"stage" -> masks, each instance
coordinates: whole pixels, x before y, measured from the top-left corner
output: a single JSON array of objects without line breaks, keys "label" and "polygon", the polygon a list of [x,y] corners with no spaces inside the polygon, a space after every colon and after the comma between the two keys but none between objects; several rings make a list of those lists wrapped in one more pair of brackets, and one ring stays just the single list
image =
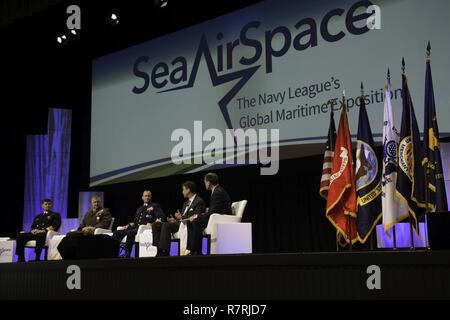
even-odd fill
[{"label": "stage", "polygon": [[[0,299],[168,299],[185,300],[214,299],[220,300],[313,299],[439,299],[450,298],[450,251],[377,251],[373,252],[307,253],[232,255],[219,255],[184,257],[166,257],[131,259],[116,259],[65,261],[53,261],[0,264]],[[78,265],[81,271],[81,290],[69,290],[66,285],[67,280],[71,275],[66,272],[69,265]],[[376,265],[380,267],[381,290],[368,290],[367,279],[372,275],[367,273],[367,268],[371,265]]]}]

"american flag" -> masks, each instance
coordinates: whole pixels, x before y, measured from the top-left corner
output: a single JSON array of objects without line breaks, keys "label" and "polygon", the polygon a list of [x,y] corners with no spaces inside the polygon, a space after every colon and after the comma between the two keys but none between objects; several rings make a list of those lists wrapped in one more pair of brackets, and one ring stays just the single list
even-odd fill
[{"label": "american flag", "polygon": [[336,138],[336,131],[334,119],[334,115],[333,110],[331,110],[330,117],[330,121],[327,140],[324,155],[322,174],[319,193],[326,201],[327,199],[331,174],[333,157],[334,153],[334,149]]}]

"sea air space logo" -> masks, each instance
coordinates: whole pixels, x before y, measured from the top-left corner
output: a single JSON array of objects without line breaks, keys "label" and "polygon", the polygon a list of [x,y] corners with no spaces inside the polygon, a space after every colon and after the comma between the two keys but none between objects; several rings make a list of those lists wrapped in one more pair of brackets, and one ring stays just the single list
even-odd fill
[{"label": "sea air space logo", "polygon": [[[219,107],[228,128],[233,129],[227,106],[249,80],[262,66],[266,74],[273,73],[275,60],[282,57],[290,50],[303,51],[319,45],[319,39],[328,42],[337,42],[344,38],[347,32],[354,35],[362,35],[373,29],[380,29],[380,9],[367,0],[354,3],[347,11],[342,8],[335,8],[326,13],[320,20],[308,17],[302,19],[292,26],[281,25],[274,28],[262,31],[264,24],[260,21],[252,21],[244,25],[240,31],[239,38],[224,44],[219,42],[225,37],[221,31],[216,36],[218,43],[215,56],[213,56],[206,35],[201,35],[193,63],[189,74],[186,56],[180,56],[173,58],[170,63],[163,61],[153,63],[150,57],[145,55],[137,58],[133,66],[133,74],[139,79],[131,91],[136,94],[141,94],[147,91],[150,86],[160,93],[167,93],[171,91],[186,89],[194,86],[200,63],[204,58],[212,84],[215,87],[232,81],[236,81],[234,85],[218,102]],[[330,28],[330,21],[345,16],[345,22],[338,30]],[[251,48],[252,55],[236,57],[239,47]],[[239,66],[233,64],[237,61]],[[239,67],[245,67],[234,71]]]}]

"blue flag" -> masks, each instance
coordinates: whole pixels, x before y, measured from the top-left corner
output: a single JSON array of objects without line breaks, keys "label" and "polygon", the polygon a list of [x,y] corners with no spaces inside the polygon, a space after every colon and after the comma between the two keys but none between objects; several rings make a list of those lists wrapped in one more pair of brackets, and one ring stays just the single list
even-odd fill
[{"label": "blue flag", "polygon": [[418,231],[418,221],[424,212],[425,204],[425,194],[424,169],[422,166],[422,144],[420,140],[420,134],[414,111],[413,105],[408,86],[406,75],[402,73],[402,99],[403,109],[401,125],[399,149],[399,157],[396,194],[408,209],[410,218],[417,233]]},{"label": "blue flag", "polygon": [[358,211],[357,224],[358,237],[361,243],[365,243],[369,237],[378,222],[382,217],[381,194],[382,189],[381,184],[381,168],[375,152],[375,147],[366,109],[364,97],[360,97],[360,103],[359,118],[357,138],[356,165],[355,175],[356,183]]},{"label": "blue flag", "polygon": [[448,207],[446,194],[445,183],[443,174],[442,161],[440,152],[439,135],[434,95],[432,76],[431,71],[430,60],[427,58],[426,68],[425,91],[424,116],[424,154],[423,165],[428,167],[427,182],[428,180],[428,211],[447,211]]}]

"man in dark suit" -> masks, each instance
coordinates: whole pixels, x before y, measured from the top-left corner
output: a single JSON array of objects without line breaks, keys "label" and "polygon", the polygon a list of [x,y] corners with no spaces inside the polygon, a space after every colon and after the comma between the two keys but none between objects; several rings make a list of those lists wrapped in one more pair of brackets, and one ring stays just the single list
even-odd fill
[{"label": "man in dark suit", "polygon": [[153,235],[153,245],[158,248],[158,255],[168,256],[170,252],[170,248],[171,234],[177,232],[180,226],[181,220],[191,219],[195,216],[205,211],[206,207],[204,200],[196,194],[196,184],[191,181],[185,181],[182,186],[182,194],[186,200],[183,205],[181,212],[179,210],[172,216],[167,219],[167,222],[156,222],[152,225]]},{"label": "man in dark suit", "polygon": [[210,205],[207,211],[197,216],[196,218],[192,219],[192,231],[188,233],[188,240],[187,247],[191,255],[202,255],[202,245],[203,231],[207,226],[210,215],[214,213],[223,214],[232,214],[231,204],[231,200],[227,192],[219,184],[219,179],[216,173],[207,173],[204,178],[205,188],[211,192],[210,201]]},{"label": "man in dark suit", "polygon": [[109,229],[112,219],[111,213],[108,208],[103,208],[101,204],[101,198],[98,196],[93,196],[91,199],[91,208],[85,215],[77,231],[73,231],[68,233],[65,237],[85,235],[90,235],[94,234],[96,228]]},{"label": "man in dark suit", "polygon": [[126,258],[130,257],[131,252],[139,226],[140,225],[152,224],[156,221],[165,221],[166,219],[165,215],[158,203],[151,202],[152,196],[150,190],[145,190],[142,195],[143,205],[137,209],[134,221],[129,223],[123,227],[124,229],[115,231],[112,237],[120,242],[125,236],[127,237],[125,246],[126,252]]},{"label": "man in dark suit", "polygon": [[25,262],[24,256],[25,244],[29,241],[34,240],[36,241],[35,250],[36,256],[36,260],[39,261],[42,249],[45,245],[46,237],[48,231],[58,231],[60,227],[61,223],[61,218],[60,214],[55,212],[51,211],[52,205],[52,201],[49,199],[43,199],[41,203],[43,212],[36,216],[33,221],[30,232],[24,233],[18,233],[16,241],[16,255],[18,255],[18,262]]}]

